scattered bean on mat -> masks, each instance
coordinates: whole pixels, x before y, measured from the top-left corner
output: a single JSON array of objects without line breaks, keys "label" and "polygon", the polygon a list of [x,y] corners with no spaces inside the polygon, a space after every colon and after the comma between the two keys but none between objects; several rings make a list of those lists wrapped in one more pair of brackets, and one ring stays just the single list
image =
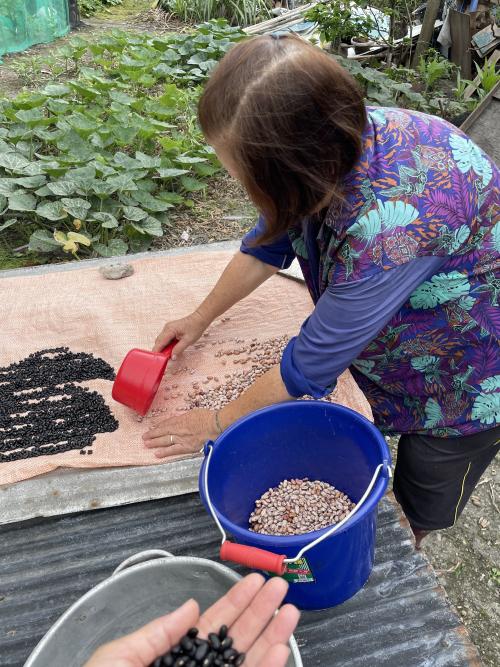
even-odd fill
[{"label": "scattered bean on mat", "polygon": [[[215,410],[220,409],[237,398],[259,378],[274,366],[280,363],[282,354],[289,340],[288,336],[280,336],[259,341],[255,338],[246,342],[239,337],[225,342],[224,348],[216,352],[214,356],[222,360],[221,364],[226,366],[226,360],[221,357],[227,357],[233,366],[233,373],[225,372],[223,383],[216,377],[208,375],[201,381],[202,387],[198,383],[191,385],[191,389],[187,394],[186,409],[203,408]],[[212,380],[221,383],[215,386],[211,383]],[[325,400],[332,400],[328,396]]]}]

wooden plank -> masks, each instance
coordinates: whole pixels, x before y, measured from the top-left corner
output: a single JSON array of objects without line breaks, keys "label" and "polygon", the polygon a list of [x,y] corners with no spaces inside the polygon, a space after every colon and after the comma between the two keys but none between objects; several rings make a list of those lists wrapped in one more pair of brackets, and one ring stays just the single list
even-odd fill
[{"label": "wooden plank", "polygon": [[472,40],[472,44],[479,56],[486,57],[500,42],[500,27],[496,29],[495,24],[486,26],[486,27],[473,35]]},{"label": "wooden plank", "polygon": [[438,13],[441,5],[441,0],[429,0],[427,6],[424,17],[420,34],[412,61],[412,65],[415,69],[418,66],[420,58],[429,47],[430,46]]},{"label": "wooden plank", "polygon": [[243,30],[248,34],[258,34],[262,32],[271,31],[274,29],[278,29],[280,25],[287,23],[294,19],[299,19],[310,8],[317,4],[320,0],[315,1],[289,11],[279,16],[248,27]]},{"label": "wooden plank", "polygon": [[[495,86],[483,99],[480,103],[468,117],[460,127],[461,131],[467,132],[477,120],[486,110],[494,99],[500,94],[500,80]],[[492,136],[492,141],[494,138]]]},{"label": "wooden plank", "polygon": [[[469,99],[480,85],[481,79],[480,75],[477,75],[473,81],[465,90],[463,96],[465,100]],[[489,65],[495,65],[500,58],[500,49],[496,49],[490,56],[486,63]]]},{"label": "wooden plank", "polygon": [[474,111],[466,120],[461,127],[467,134],[485,153],[491,157],[496,164],[500,166],[500,143],[494,140],[500,135],[500,81],[491,92],[485,97]]},{"label": "wooden plank", "polygon": [[466,79],[470,79],[472,74],[471,42],[471,36],[470,18],[469,14],[459,12],[453,9],[449,9],[450,23],[450,28],[452,44],[451,47],[451,59],[461,70],[462,77]]}]

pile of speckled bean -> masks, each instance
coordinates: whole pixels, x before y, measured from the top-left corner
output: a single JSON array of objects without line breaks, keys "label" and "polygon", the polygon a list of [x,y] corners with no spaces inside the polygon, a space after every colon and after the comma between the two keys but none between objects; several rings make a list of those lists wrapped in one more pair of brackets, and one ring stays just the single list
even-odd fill
[{"label": "pile of speckled bean", "polygon": [[355,506],[347,495],[326,482],[318,481],[311,481],[307,479],[298,479],[284,480],[276,487],[268,489],[255,503],[255,508],[250,517],[249,524],[252,531],[263,534],[284,536],[297,535],[319,530],[341,521]]}]

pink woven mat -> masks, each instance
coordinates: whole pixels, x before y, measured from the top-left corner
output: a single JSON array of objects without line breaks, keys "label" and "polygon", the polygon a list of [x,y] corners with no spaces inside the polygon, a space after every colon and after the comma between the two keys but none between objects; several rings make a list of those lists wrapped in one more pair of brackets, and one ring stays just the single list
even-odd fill
[{"label": "pink woven mat", "polygon": [[[0,366],[4,367],[42,349],[64,346],[75,352],[87,352],[103,359],[117,369],[128,350],[134,347],[150,349],[165,321],[185,316],[195,308],[213,286],[233,253],[225,251],[209,251],[133,260],[134,274],[128,278],[114,281],[104,279],[95,267],[39,275],[5,278],[0,281],[0,297],[2,305],[2,343],[0,353]],[[0,484],[8,484],[49,472],[58,467],[88,468],[159,464],[152,452],[142,446],[141,436],[152,420],[179,414],[187,406],[184,398],[190,391],[194,382],[205,383],[208,376],[223,376],[244,367],[215,354],[233,341],[263,341],[285,335],[294,336],[312,308],[310,297],[302,284],[277,276],[267,282],[248,298],[231,309],[223,319],[214,323],[203,340],[203,346],[187,351],[182,360],[170,364],[150,414],[142,421],[130,410],[114,402],[111,397],[112,382],[95,379],[81,384],[101,393],[119,423],[119,429],[111,433],[98,434],[92,446],[92,455],[82,456],[78,450],[17,461],[0,462]],[[370,407],[350,374],[346,371],[340,379],[333,400],[357,411],[371,419]]]}]

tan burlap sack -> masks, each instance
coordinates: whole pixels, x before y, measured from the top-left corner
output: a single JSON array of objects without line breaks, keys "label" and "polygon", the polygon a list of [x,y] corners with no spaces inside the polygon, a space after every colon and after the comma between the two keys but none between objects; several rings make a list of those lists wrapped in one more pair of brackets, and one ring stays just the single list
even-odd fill
[{"label": "tan burlap sack", "polygon": [[[127,351],[134,347],[150,349],[164,322],[190,313],[211,289],[231,256],[228,251],[208,251],[144,259],[132,260],[135,271],[129,278],[113,281],[104,279],[95,267],[29,276],[6,278],[0,281],[2,325],[0,366],[4,367],[40,349],[68,346],[72,352],[87,352],[103,359],[117,370]],[[170,364],[152,408],[154,416],[149,415],[141,423],[132,411],[114,402],[111,397],[112,382],[102,380],[85,383],[102,394],[119,423],[119,429],[112,433],[99,434],[93,444],[91,456],[81,456],[78,450],[50,456],[42,456],[21,461],[0,462],[0,484],[11,483],[45,473],[59,467],[93,468],[98,467],[158,464],[158,459],[142,445],[141,435],[154,418],[179,414],[185,405],[184,398],[196,381],[202,383],[208,375],[223,377],[234,370],[242,371],[241,365],[236,366],[215,354],[229,341],[236,339],[247,341],[256,338],[260,341],[284,335],[294,335],[313,307],[305,286],[277,275],[228,312],[229,320],[216,322],[209,331],[202,348],[189,350],[181,361]],[[371,418],[370,407],[349,373],[344,373],[338,384],[334,400]],[[165,391],[174,381],[177,386],[175,392]]]}]

